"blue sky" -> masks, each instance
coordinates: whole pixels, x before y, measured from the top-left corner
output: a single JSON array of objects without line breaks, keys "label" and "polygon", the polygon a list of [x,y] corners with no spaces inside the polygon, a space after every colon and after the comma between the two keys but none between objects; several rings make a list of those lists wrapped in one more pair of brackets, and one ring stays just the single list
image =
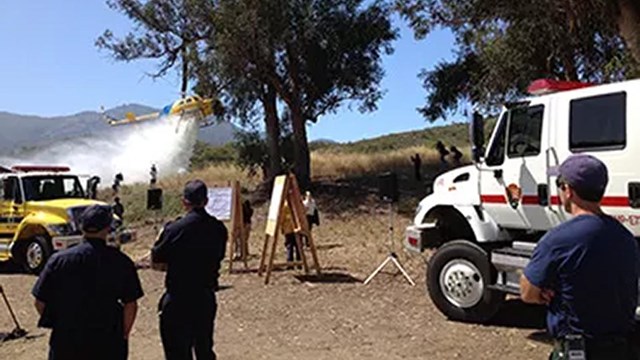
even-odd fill
[{"label": "blue sky", "polygon": [[[0,45],[4,49],[0,56],[0,68],[3,74],[0,89],[0,111],[43,116],[67,115],[87,110],[98,110],[101,104],[108,108],[127,103],[138,103],[160,108],[179,96],[179,80],[174,73],[163,79],[154,80],[144,75],[157,69],[154,61],[116,62],[94,46],[95,39],[107,28],[113,30],[116,35],[122,35],[131,29],[131,23],[122,15],[108,8],[103,0],[33,0],[29,1],[0,1]],[[339,141],[350,141],[393,133],[423,128],[428,125],[415,109],[424,104],[426,94],[417,76],[421,68],[429,68],[439,61],[452,58],[453,36],[446,31],[436,31],[423,41],[415,41],[411,30],[398,20],[394,23],[399,27],[401,38],[394,43],[395,53],[384,59],[385,77],[382,84],[387,93],[379,103],[378,111],[366,115],[345,107],[336,114],[326,116],[309,128],[309,139],[331,139]]]}]

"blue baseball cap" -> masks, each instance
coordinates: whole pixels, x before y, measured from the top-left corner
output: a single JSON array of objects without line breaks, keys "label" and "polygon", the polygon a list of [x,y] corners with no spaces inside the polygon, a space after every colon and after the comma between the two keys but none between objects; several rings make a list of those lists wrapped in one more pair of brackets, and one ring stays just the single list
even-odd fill
[{"label": "blue baseball cap", "polygon": [[93,233],[99,232],[109,227],[113,220],[112,210],[110,206],[100,205],[93,205],[84,210],[81,216],[81,226],[83,231]]},{"label": "blue baseball cap", "polygon": [[581,190],[593,192],[597,192],[604,194],[608,181],[608,171],[606,165],[594,156],[586,154],[573,155],[563,161],[561,165],[550,169],[548,173],[552,176],[557,176],[562,181],[566,183],[574,189],[579,191]]},{"label": "blue baseball cap", "polygon": [[190,180],[185,186],[183,193],[183,198],[191,204],[196,205],[201,205],[206,201],[208,192],[206,184],[200,180]]}]

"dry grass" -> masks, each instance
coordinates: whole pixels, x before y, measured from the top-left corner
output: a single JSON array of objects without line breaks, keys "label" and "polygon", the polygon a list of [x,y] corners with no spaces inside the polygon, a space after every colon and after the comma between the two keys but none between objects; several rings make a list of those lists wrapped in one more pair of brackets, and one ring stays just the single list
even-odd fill
[{"label": "dry grass", "polygon": [[[438,154],[434,149],[424,146],[416,146],[402,149],[381,152],[363,153],[341,152],[326,150],[314,151],[311,155],[311,163],[312,179],[317,180],[327,180],[331,181],[358,178],[364,179],[373,178],[382,172],[391,171],[396,171],[400,173],[411,173],[413,168],[410,157],[417,153],[421,155],[423,167],[423,173],[428,174],[438,170]],[[135,184],[122,187],[120,196],[126,209],[125,218],[129,223],[140,223],[157,216],[164,218],[170,218],[179,214],[182,210],[180,202],[180,192],[187,181],[193,179],[201,179],[210,186],[228,186],[234,181],[239,181],[242,187],[250,191],[256,188],[261,181],[259,177],[248,177],[246,172],[239,167],[230,163],[219,163],[187,173],[164,178],[159,182],[159,186],[164,190],[163,199],[163,209],[158,215],[146,210],[146,193],[148,186],[144,184]],[[460,150],[468,154],[468,147]],[[404,181],[404,186],[411,186]],[[421,184],[412,184],[417,186]]]},{"label": "dry grass", "polygon": [[168,189],[181,189],[188,180],[195,179],[200,179],[210,186],[228,186],[234,181],[240,181],[244,187],[255,187],[261,180],[257,177],[249,178],[246,171],[244,171],[239,167],[230,163],[221,163],[213,165],[187,173],[178,175],[160,180],[160,187]]},{"label": "dry grass", "polygon": [[[436,150],[432,148],[424,146],[416,146],[398,150],[368,153],[349,153],[326,151],[316,151],[311,154],[312,173],[312,177],[317,178],[324,178],[335,179],[376,174],[386,171],[402,169],[409,169],[413,166],[409,158],[417,153],[421,156],[423,166],[427,167],[437,167],[439,156]],[[460,149],[468,160],[469,147]]]},{"label": "dry grass", "polygon": [[[258,184],[260,179],[256,177],[249,178],[246,173],[236,166],[231,164],[216,164],[206,168],[187,173],[164,178],[159,181],[158,186],[163,189],[163,210],[156,214],[146,209],[146,193],[149,185],[141,183],[129,185],[122,187],[120,194],[123,204],[126,210],[125,215],[125,220],[129,223],[138,223],[147,221],[155,217],[167,218],[171,218],[181,213],[182,207],[180,202],[181,192],[186,182],[193,179],[200,179],[212,187],[217,186],[221,187],[228,186],[234,181],[238,180],[244,188],[253,188]],[[102,195],[107,200],[111,190]]]}]

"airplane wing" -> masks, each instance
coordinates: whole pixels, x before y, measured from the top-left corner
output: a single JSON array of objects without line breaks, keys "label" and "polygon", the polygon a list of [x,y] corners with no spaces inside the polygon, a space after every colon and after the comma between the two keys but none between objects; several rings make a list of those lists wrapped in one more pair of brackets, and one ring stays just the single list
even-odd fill
[{"label": "airplane wing", "polygon": [[142,115],[137,116],[131,112],[126,113],[124,119],[117,119],[107,114],[103,111],[103,116],[105,120],[109,125],[114,126],[124,125],[136,123],[156,119],[161,116],[159,112]]}]

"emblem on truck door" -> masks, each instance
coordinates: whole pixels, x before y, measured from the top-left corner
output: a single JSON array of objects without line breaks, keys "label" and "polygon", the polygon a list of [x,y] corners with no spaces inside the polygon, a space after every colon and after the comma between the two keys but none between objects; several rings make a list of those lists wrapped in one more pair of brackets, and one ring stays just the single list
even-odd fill
[{"label": "emblem on truck door", "polygon": [[514,184],[509,184],[505,189],[509,204],[513,209],[517,209],[518,206],[522,197],[522,190],[518,185]]}]

